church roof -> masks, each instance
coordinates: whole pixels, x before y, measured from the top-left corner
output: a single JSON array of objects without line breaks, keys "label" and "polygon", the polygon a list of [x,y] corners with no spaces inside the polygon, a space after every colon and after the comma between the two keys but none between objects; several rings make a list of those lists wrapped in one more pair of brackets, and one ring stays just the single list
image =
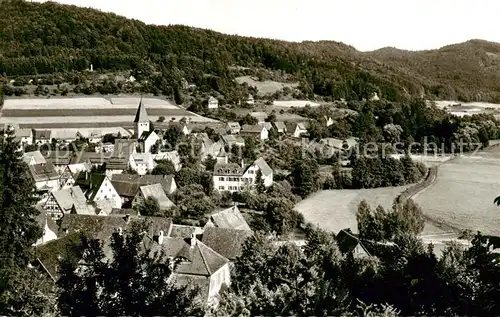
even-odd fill
[{"label": "church roof", "polygon": [[149,122],[148,113],[147,115],[146,109],[142,101],[142,97],[138,107],[134,122],[136,123],[139,122]]}]

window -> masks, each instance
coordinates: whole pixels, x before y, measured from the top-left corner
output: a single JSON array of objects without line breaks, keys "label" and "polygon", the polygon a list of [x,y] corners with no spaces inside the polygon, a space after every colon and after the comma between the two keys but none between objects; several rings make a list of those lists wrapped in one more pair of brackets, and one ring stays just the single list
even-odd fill
[{"label": "window", "polygon": [[254,171],[252,170],[247,171],[250,173],[248,174],[254,174]]},{"label": "window", "polygon": [[224,177],[219,177],[219,181],[224,181]]},{"label": "window", "polygon": [[224,186],[219,186],[219,190],[224,190],[225,189]]}]

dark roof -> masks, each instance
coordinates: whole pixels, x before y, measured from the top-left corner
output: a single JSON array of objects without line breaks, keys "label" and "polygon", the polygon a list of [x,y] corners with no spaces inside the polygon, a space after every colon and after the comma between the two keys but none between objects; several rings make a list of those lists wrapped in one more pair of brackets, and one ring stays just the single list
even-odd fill
[{"label": "dark roof", "polygon": [[193,234],[197,234],[202,232],[204,230],[200,227],[184,225],[173,224],[171,228],[171,230],[169,234],[169,237],[174,238],[182,238],[182,239],[186,238],[190,238]]},{"label": "dark roof", "polygon": [[171,218],[155,217],[129,216],[127,221],[127,215],[104,216],[65,214],[62,219],[59,231],[59,236],[63,236],[68,233],[79,231],[87,233],[93,237],[102,240],[106,240],[119,228],[125,231],[128,226],[135,222],[147,221],[148,225],[148,236],[152,237],[160,231],[168,232],[172,224]]},{"label": "dark roof", "polygon": [[106,160],[106,164],[105,166],[106,170],[126,170],[128,167],[129,159],[124,157],[110,157],[110,158]]},{"label": "dark roof", "polygon": [[164,251],[166,256],[169,257],[184,259],[178,266],[175,271],[177,274],[199,275],[209,277],[223,266],[228,263],[228,259],[219,254],[209,247],[197,239],[195,245],[191,247],[191,239],[180,239],[165,237],[162,244],[153,243],[151,247],[152,252],[160,251],[160,250]]},{"label": "dark roof", "polygon": [[123,208],[113,208],[109,215],[119,215],[126,216],[124,215],[138,216],[138,212],[134,209],[130,208],[125,209]]},{"label": "dark roof", "polygon": [[135,123],[142,122],[149,122],[149,120],[147,112],[145,107],[142,101],[142,97],[141,99],[136,114],[134,121]]},{"label": "dark roof", "polygon": [[53,164],[49,162],[43,164],[29,165],[29,169],[32,176],[35,182],[52,180],[59,179],[59,175],[55,169]]},{"label": "dark roof", "polygon": [[201,241],[218,253],[227,258],[231,260],[235,259],[241,255],[242,247],[247,238],[253,234],[253,231],[248,230],[229,229],[225,228],[210,227],[205,229]]},{"label": "dark roof", "polygon": [[44,139],[50,139],[51,135],[51,130],[34,130],[34,136],[35,140]]},{"label": "dark roof", "polygon": [[225,164],[221,163],[217,163],[214,167],[214,176],[241,176],[244,172],[244,168],[243,168],[239,165],[235,163],[231,163]]},{"label": "dark roof", "polygon": [[79,154],[75,155],[71,157],[70,164],[76,164],[80,163],[89,162],[92,164],[98,164],[100,165],[106,162],[106,154],[104,153],[86,152],[82,152]]},{"label": "dark roof", "polygon": [[261,133],[264,127],[265,129],[264,125],[250,125],[246,124],[242,126],[241,129],[240,133]]},{"label": "dark roof", "polygon": [[107,176],[104,174],[91,174],[89,178],[90,182],[89,185],[89,189],[91,190],[86,193],[88,199],[92,201],[95,197],[102,183],[106,178]]},{"label": "dark roof", "polygon": [[[123,173],[121,174],[114,174],[112,177],[112,181],[120,182],[137,183],[141,186],[148,185],[157,184],[157,183],[161,184],[165,192],[168,193],[174,181],[174,175],[147,175],[129,174]],[[124,184],[120,186],[125,186]]]},{"label": "dark roof", "polygon": [[34,219],[38,222],[39,227],[43,229],[45,226],[46,223],[48,227],[48,228],[57,234],[59,228],[58,226],[48,214],[43,211],[39,212],[41,213]]},{"label": "dark roof", "polygon": [[120,196],[132,198],[136,195],[140,187],[139,183],[133,182],[122,181],[118,181],[114,180],[114,174],[111,182],[113,186],[119,195]]},{"label": "dark roof", "polygon": [[352,233],[345,230],[341,230],[336,236],[337,243],[339,247],[339,250],[343,253],[348,253],[353,252],[356,248],[356,247],[360,246],[363,251],[368,255],[370,255],[370,254],[357,235]]},{"label": "dark roof", "polygon": [[74,155],[73,152],[67,151],[61,151],[58,150],[54,151],[48,151],[45,156],[46,159],[55,165],[69,165]]}]

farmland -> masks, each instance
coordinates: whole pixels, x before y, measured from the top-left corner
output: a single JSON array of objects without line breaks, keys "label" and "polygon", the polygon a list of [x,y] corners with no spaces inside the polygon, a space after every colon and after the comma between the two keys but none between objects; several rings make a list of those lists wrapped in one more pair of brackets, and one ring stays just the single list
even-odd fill
[{"label": "farmland", "polygon": [[259,95],[272,94],[286,87],[293,88],[298,87],[298,83],[285,83],[267,80],[263,81],[259,81],[250,76],[242,76],[236,78],[236,82],[240,84],[246,83],[250,86],[257,88]]},{"label": "farmland", "polygon": [[436,221],[441,222],[460,229],[469,229],[489,234],[500,235],[500,208],[493,204],[493,199],[500,194],[500,146],[495,146],[485,151],[477,153],[473,156],[462,156],[440,165],[436,181],[428,188],[413,198],[422,207],[425,215]]},{"label": "farmland", "polygon": [[[98,127],[127,127],[131,125],[134,119],[140,99],[136,97],[121,98],[103,98],[94,97],[90,98],[61,98],[39,99],[7,99],[4,104],[0,119],[0,124],[13,123],[28,127],[38,128],[42,127],[49,128]],[[215,121],[190,112],[165,100],[152,98],[144,98],[143,103],[146,107],[149,116],[152,121],[156,121],[162,115],[166,121],[174,120],[178,121],[183,118],[189,119],[194,122]]]}]

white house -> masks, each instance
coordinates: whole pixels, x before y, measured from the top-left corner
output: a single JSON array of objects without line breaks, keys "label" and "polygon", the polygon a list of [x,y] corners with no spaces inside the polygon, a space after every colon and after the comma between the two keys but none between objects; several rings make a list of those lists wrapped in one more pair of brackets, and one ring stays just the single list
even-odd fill
[{"label": "white house", "polygon": [[160,161],[161,160],[166,160],[170,161],[173,165],[176,172],[180,170],[182,166],[180,156],[177,150],[173,150],[175,151],[164,152],[160,152],[157,154],[152,154],[154,160]]},{"label": "white house", "polygon": [[262,180],[265,187],[270,187],[273,183],[273,172],[272,170],[263,158],[259,158],[250,165],[246,166],[243,163],[240,165],[233,163],[217,163],[214,168],[213,181],[215,190],[224,191],[236,192],[255,189],[257,172],[259,169],[262,174]]},{"label": "white house", "polygon": [[52,163],[48,162],[46,163],[29,165],[29,170],[35,182],[36,187],[38,191],[45,192],[50,192],[59,190],[59,175],[55,169]]},{"label": "white house", "polygon": [[254,105],[254,98],[250,93],[246,101],[246,103],[250,105]]},{"label": "white house", "polygon": [[232,134],[236,134],[240,133],[241,127],[239,123],[237,122],[228,122],[227,125],[227,130]]},{"label": "white house", "polygon": [[241,129],[240,134],[243,136],[248,136],[255,137],[261,140],[264,140],[268,139],[269,132],[267,128],[266,128],[264,124],[260,124],[256,125],[243,125]]},{"label": "white house", "polygon": [[135,153],[130,156],[130,165],[131,169],[135,170],[139,175],[144,175],[153,170],[156,165],[157,165],[155,162],[151,153]]},{"label": "white house", "polygon": [[304,123],[298,122],[292,122],[288,124],[287,125],[287,132],[291,134],[293,137],[298,138],[302,135],[302,134],[307,133],[307,129]]},{"label": "white house", "polygon": [[154,131],[149,132],[148,130],[147,132],[143,132],[143,134],[139,139],[139,144],[141,147],[141,152],[146,153],[150,153],[152,148],[160,138]]},{"label": "white house", "polygon": [[14,141],[20,143],[20,146],[24,147],[24,146],[33,144],[33,136],[32,129],[17,129],[16,128],[15,133]]},{"label": "white house", "polygon": [[333,120],[330,116],[325,116],[324,119],[325,117],[325,121],[326,127],[328,127],[332,125],[333,125],[334,121]]},{"label": "white house", "polygon": [[33,134],[34,140],[34,142],[32,143],[39,145],[47,144],[51,142],[51,130],[34,130],[34,136]]},{"label": "white house", "polygon": [[42,212],[37,216],[36,220],[39,225],[40,228],[42,228],[42,237],[41,237],[32,245],[34,246],[38,246],[58,238],[57,236],[58,228],[57,224],[53,221],[51,217],[44,212]]},{"label": "white house", "polygon": [[217,109],[218,107],[218,101],[215,97],[211,96],[210,97],[208,100],[208,109]]},{"label": "white house", "polygon": [[121,198],[114,187],[109,177],[105,175],[101,174],[91,174],[90,177],[90,186],[85,195],[90,202],[95,202],[96,204],[103,203],[103,201],[107,201],[112,208],[121,208],[122,204]]},{"label": "white house", "polygon": [[87,204],[87,200],[80,187],[76,186],[74,187],[68,188],[53,192],[50,195],[43,207],[51,216],[54,219],[60,219],[66,214],[72,213],[84,215],[90,215],[95,214],[88,208]]}]

